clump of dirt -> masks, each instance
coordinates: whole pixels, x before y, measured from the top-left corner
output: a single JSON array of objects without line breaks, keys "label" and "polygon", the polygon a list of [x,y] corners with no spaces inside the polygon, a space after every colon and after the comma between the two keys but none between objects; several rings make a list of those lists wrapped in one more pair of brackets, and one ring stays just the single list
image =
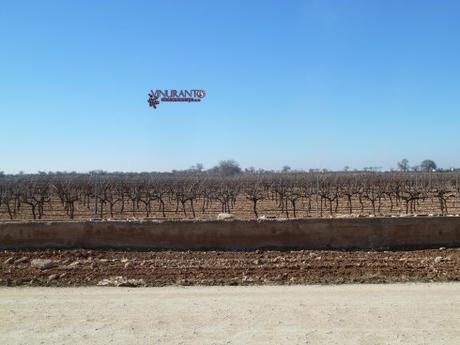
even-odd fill
[{"label": "clump of dirt", "polygon": [[398,251],[313,251],[309,250],[287,251],[263,251],[241,252],[219,251],[144,251],[56,250],[30,251],[0,251],[0,285],[7,286],[29,285],[36,286],[89,286],[101,284],[111,286],[215,285],[261,285],[294,284],[359,283],[375,283],[421,281],[453,281],[460,280],[460,248],[447,249],[441,248],[437,250]]}]

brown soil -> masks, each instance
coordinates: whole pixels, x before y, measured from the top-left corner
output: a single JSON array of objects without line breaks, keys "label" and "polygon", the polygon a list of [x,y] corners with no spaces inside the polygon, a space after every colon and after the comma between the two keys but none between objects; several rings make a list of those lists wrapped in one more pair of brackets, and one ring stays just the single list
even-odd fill
[{"label": "brown soil", "polygon": [[[83,250],[13,251],[4,251],[0,253],[0,285],[7,286],[29,285],[38,286],[83,286],[96,285],[104,279],[116,276],[120,276],[127,279],[142,279],[141,285],[152,286],[177,285],[232,285],[344,283],[373,283],[419,281],[460,281],[460,248],[447,249],[441,248],[436,250],[402,251],[265,251],[245,252],[203,251],[159,251],[135,252]],[[31,263],[35,259],[49,259],[53,261],[54,267],[43,269],[33,267]]]}]

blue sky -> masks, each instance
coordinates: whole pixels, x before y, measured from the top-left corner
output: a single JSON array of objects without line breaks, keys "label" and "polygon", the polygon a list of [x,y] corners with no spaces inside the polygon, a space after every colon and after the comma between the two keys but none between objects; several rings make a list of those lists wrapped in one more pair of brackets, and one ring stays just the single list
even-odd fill
[{"label": "blue sky", "polygon": [[[223,159],[235,159],[244,167],[279,169],[285,164],[298,169],[379,166],[389,169],[405,156],[413,165],[429,157],[443,167],[460,166],[458,133],[460,128],[460,1],[326,1],[80,1],[2,1],[0,11],[0,169],[8,173],[65,170],[86,171],[94,169],[136,171],[183,169],[201,161],[207,169]],[[156,110],[149,108],[146,101],[149,89],[205,89],[208,95],[203,102],[194,104],[162,103]]]}]

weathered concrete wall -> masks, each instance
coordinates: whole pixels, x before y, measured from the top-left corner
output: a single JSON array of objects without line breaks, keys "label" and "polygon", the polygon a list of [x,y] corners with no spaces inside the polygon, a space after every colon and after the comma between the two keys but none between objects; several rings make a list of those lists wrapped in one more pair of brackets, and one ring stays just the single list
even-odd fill
[{"label": "weathered concrete wall", "polygon": [[331,249],[362,248],[427,248],[441,246],[460,246],[460,217],[425,217],[414,218],[369,218],[347,219],[314,219],[279,221],[275,220],[265,221],[196,221],[102,222],[16,222],[0,223],[0,249],[37,248],[129,248],[152,249],[240,249],[277,248]]}]

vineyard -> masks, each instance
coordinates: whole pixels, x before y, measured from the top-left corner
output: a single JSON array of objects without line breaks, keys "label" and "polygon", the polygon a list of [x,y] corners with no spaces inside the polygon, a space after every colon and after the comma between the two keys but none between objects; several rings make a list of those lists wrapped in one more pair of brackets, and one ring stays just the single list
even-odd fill
[{"label": "vineyard", "polygon": [[432,215],[451,215],[459,213],[460,197],[459,172],[385,172],[381,173],[371,172],[304,173],[244,173],[227,176],[205,173],[190,173],[80,174],[66,173],[27,175],[0,175],[0,220],[15,220],[38,219],[53,220],[76,219],[80,220],[95,219],[215,219],[220,212],[230,213],[239,219],[272,218],[344,217],[373,216]]}]

